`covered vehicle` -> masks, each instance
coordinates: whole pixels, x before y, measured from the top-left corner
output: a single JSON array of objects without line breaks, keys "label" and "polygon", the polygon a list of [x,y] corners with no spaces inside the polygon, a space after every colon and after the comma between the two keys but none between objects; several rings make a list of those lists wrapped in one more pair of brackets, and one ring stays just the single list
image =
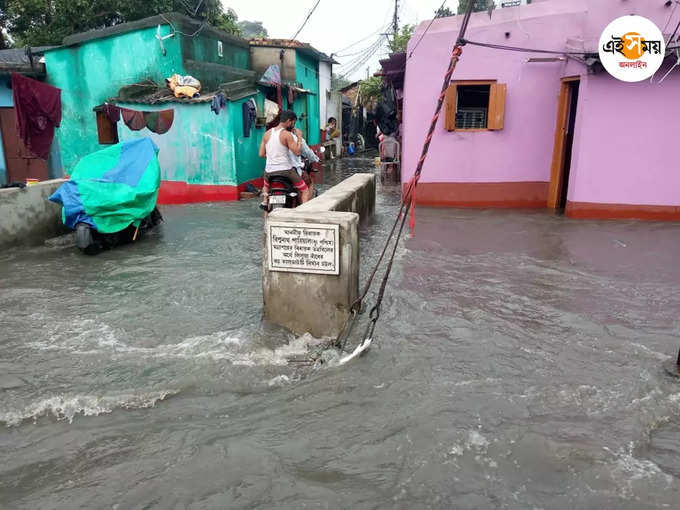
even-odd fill
[{"label": "covered vehicle", "polygon": [[117,245],[135,240],[140,234],[161,222],[162,218],[156,207],[160,181],[160,168],[157,156],[158,148],[150,138],[141,138],[117,144],[84,157],[73,170],[70,180],[64,183],[50,196],[49,200],[62,205],[62,221],[68,227],[76,231],[77,246],[87,254],[94,254]]}]

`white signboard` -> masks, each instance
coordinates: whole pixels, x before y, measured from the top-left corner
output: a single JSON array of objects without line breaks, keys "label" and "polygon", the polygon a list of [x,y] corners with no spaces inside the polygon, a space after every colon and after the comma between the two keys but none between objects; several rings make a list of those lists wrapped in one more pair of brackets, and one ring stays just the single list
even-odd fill
[{"label": "white signboard", "polygon": [[269,271],[276,271],[339,275],[339,225],[325,224],[295,223],[283,223],[269,222],[268,227]]}]

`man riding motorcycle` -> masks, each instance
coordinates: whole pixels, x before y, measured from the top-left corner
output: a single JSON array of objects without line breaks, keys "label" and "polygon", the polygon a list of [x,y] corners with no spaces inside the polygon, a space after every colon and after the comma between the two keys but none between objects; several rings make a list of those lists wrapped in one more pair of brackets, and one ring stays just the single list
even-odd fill
[{"label": "man riding motorcycle", "polygon": [[268,209],[268,201],[270,186],[269,180],[274,177],[283,177],[291,182],[298,194],[301,203],[308,201],[308,187],[303,178],[293,166],[289,152],[296,156],[300,156],[302,149],[302,132],[294,127],[298,116],[294,112],[286,110],[281,113],[279,124],[265,133],[259,149],[259,157],[266,157],[263,193],[263,208]]}]

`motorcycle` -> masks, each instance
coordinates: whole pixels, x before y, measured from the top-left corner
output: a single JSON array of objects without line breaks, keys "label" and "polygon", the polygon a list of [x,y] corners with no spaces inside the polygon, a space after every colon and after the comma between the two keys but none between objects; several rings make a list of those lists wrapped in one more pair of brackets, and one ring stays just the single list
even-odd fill
[{"label": "motorcycle", "polygon": [[138,227],[131,225],[118,232],[108,234],[100,233],[89,224],[82,222],[78,223],[75,228],[76,240],[76,245],[81,251],[87,255],[97,255],[102,251],[110,249],[120,245],[127,244],[137,240],[139,236],[144,234],[164,221],[159,209],[155,208],[148,216],[143,219]]},{"label": "motorcycle", "polygon": [[[271,212],[277,209],[286,208],[292,209],[301,204],[299,194],[291,181],[287,177],[279,176],[273,176],[269,178],[269,184],[270,190],[268,200],[268,205],[260,204],[260,207],[267,212]],[[315,163],[308,158],[303,158],[304,170],[311,174],[320,171],[314,167]],[[320,160],[326,148],[320,147],[316,153]]]}]

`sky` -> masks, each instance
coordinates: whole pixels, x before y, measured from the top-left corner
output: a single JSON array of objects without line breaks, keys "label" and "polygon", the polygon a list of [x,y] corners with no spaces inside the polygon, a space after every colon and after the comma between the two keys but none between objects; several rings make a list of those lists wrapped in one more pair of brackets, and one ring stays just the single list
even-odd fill
[{"label": "sky", "polygon": [[[346,77],[352,81],[366,77],[367,66],[371,75],[380,68],[378,60],[388,54],[387,46],[383,45],[365,64],[353,63],[361,55],[352,55],[369,49],[392,20],[394,9],[394,0],[320,0],[319,5],[310,18],[302,32],[297,36],[297,40],[309,43],[317,49],[327,54],[333,53],[346,56],[333,57],[344,66],[334,66],[334,74],[350,73]],[[317,0],[221,0],[225,8],[231,8],[237,13],[239,20],[261,21],[271,37],[289,39],[294,35]],[[442,4],[442,0],[399,0],[399,24],[415,24],[431,18],[438,7]],[[457,0],[449,0],[445,3],[453,12],[457,6]],[[365,40],[343,51],[347,47],[365,38]]]}]

